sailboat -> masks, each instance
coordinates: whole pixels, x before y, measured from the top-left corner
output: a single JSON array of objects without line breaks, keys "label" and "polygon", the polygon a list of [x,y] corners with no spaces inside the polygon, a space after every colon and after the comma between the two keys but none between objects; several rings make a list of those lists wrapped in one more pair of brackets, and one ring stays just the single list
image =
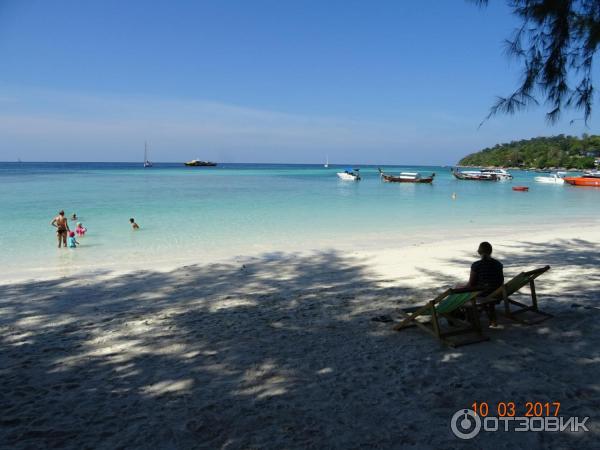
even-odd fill
[{"label": "sailboat", "polygon": [[329,167],[329,163],[328,154],[326,158],[326,163],[324,165],[325,168],[328,168]]},{"label": "sailboat", "polygon": [[148,156],[148,149],[147,142],[145,142],[144,157],[144,168],[152,167],[153,166],[152,162],[149,161]]}]

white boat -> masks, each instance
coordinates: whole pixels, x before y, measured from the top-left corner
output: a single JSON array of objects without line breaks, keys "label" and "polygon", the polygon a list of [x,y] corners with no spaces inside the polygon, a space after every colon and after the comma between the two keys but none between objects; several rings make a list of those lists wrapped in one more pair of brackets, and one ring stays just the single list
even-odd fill
[{"label": "white boat", "polygon": [[324,168],[328,168],[329,166],[328,154],[326,158],[326,163],[324,164]]},{"label": "white boat", "polygon": [[153,166],[152,162],[149,161],[148,156],[148,147],[147,142],[145,142],[144,157],[144,165],[143,163],[144,168],[152,167]]},{"label": "white boat", "polygon": [[504,169],[500,169],[497,168],[493,169],[482,169],[480,172],[483,174],[492,174],[496,175],[496,176],[499,181],[503,181],[512,180],[513,176],[507,171]]},{"label": "white boat", "polygon": [[565,172],[556,172],[558,173],[551,174],[547,176],[538,176],[534,178],[535,181],[539,183],[554,184],[563,184],[565,183],[564,179],[563,179],[566,174]]},{"label": "white boat", "polygon": [[455,178],[461,180],[487,181],[497,181],[500,179],[494,173],[488,172],[484,173],[481,171],[460,171],[453,169],[452,173]]},{"label": "white boat", "polygon": [[361,180],[359,169],[348,169],[343,172],[338,172],[337,175],[341,180],[348,181],[357,181]]}]

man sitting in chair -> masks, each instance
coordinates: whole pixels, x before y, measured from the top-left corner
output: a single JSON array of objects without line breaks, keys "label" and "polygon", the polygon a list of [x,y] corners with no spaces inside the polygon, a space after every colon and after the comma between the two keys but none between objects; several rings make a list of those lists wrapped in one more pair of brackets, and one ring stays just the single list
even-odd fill
[{"label": "man sitting in chair", "polygon": [[[491,257],[492,251],[492,245],[488,242],[483,242],[479,244],[478,253],[482,258],[472,264],[468,283],[460,288],[475,288],[482,289],[481,297],[485,297],[504,284],[503,264]],[[495,303],[490,303],[485,306],[491,326],[496,326]]]}]

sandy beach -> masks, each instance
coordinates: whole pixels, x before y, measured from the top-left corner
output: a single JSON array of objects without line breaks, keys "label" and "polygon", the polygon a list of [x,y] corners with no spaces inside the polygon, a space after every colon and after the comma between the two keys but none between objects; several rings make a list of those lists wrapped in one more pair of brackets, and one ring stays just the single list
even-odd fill
[{"label": "sandy beach", "polygon": [[[598,379],[600,356],[600,233],[597,226],[545,228],[535,233],[512,232],[455,239],[440,236],[438,241],[350,250],[335,248],[314,252],[269,252],[212,263],[138,271],[99,271],[58,278],[6,282],[0,285],[0,405],[0,446],[7,448],[340,448],[592,448],[599,443],[600,383]],[[418,328],[395,333],[389,323],[373,322],[372,317],[385,314],[394,317],[400,307],[421,304],[452,285],[466,281],[478,242],[486,238],[494,244],[494,255],[504,263],[506,277],[547,264],[553,267],[537,281],[540,308],[556,317],[532,327],[501,319],[498,327],[485,330],[491,341],[455,349],[445,347]],[[560,415],[587,417],[589,433],[483,432],[468,442],[453,436],[449,422],[455,412],[476,402],[514,402],[522,414],[526,401],[561,402]]]}]

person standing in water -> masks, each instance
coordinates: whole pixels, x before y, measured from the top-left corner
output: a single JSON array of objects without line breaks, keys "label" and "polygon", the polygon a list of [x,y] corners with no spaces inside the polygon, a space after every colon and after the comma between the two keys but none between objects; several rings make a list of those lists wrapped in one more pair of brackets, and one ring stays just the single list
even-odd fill
[{"label": "person standing in water", "polygon": [[65,249],[67,246],[67,234],[70,230],[69,228],[68,221],[65,217],[65,213],[61,210],[57,216],[52,220],[51,225],[57,228],[58,248],[61,248],[61,245],[64,245]]},{"label": "person standing in water", "polygon": [[133,230],[138,230],[140,228],[138,224],[136,223],[134,218],[130,218],[130,222]]},{"label": "person standing in water", "polygon": [[76,239],[75,237],[75,233],[72,231],[71,230],[68,234],[68,247],[71,248],[76,248],[79,243]]}]

